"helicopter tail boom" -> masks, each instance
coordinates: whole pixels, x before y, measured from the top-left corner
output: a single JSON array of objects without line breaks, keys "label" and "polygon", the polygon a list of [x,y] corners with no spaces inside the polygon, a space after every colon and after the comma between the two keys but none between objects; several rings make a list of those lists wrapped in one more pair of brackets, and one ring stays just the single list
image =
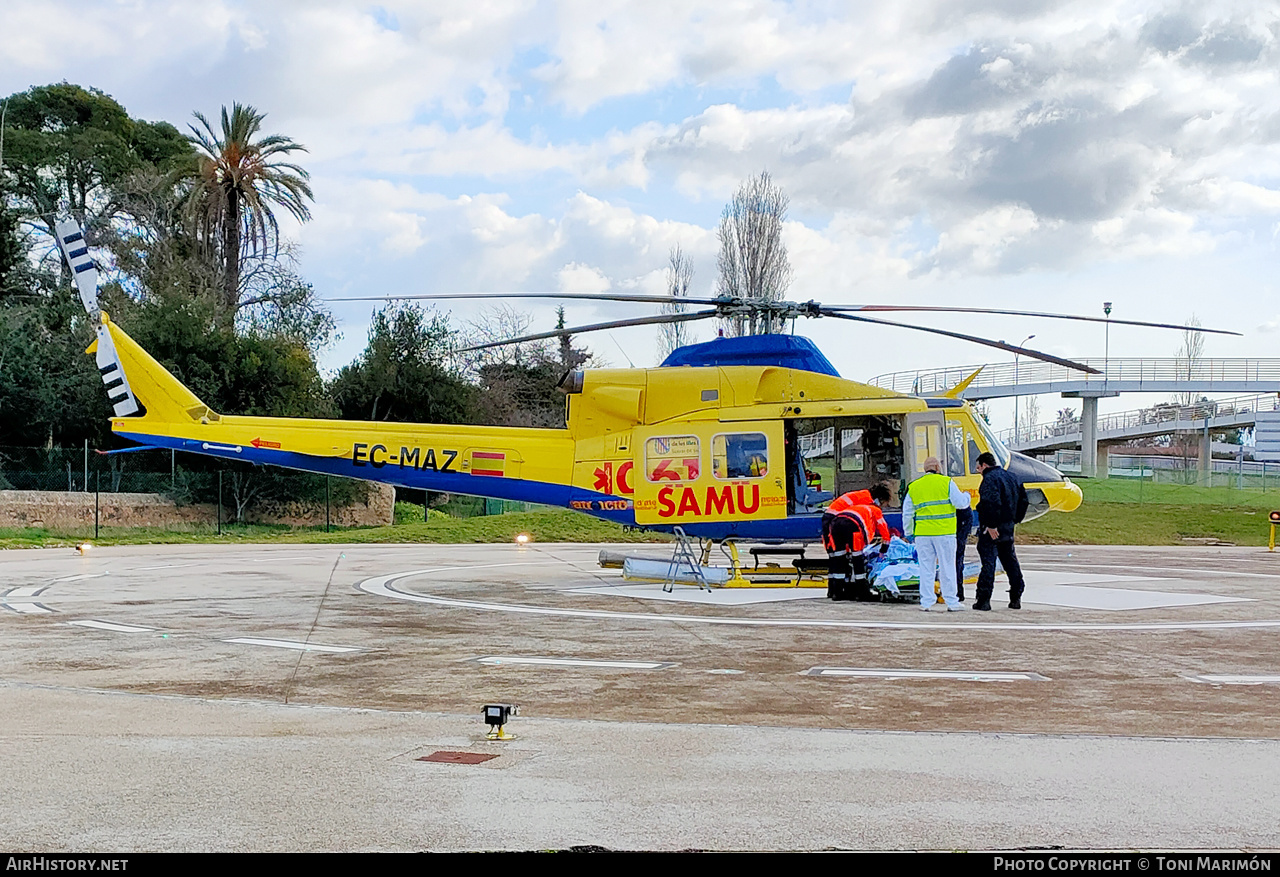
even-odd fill
[{"label": "helicopter tail boom", "polygon": [[513,428],[222,415],[211,409],[104,314],[99,340],[88,350],[101,358],[109,344],[115,367],[140,406],[133,415],[113,417],[112,428],[117,435],[146,445],[247,462],[257,463],[428,490],[552,504],[568,504],[574,457],[572,441],[564,429]]}]

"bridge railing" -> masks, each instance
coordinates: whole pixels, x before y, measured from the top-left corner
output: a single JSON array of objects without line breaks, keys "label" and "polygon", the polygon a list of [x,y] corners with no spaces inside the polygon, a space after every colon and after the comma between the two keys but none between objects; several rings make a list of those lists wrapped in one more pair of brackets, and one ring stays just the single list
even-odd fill
[{"label": "bridge railing", "polygon": [[[1227,399],[1201,401],[1186,405],[1175,403],[1161,403],[1145,408],[1116,413],[1098,417],[1097,434],[1122,432],[1165,423],[1211,420],[1268,411],[1280,410],[1280,398],[1273,394],[1232,397]],[[1046,422],[1016,430],[1012,428],[1000,431],[997,435],[1007,444],[1024,445],[1058,437],[1078,435],[1081,431],[1080,422],[1076,420]]]},{"label": "bridge railing", "polygon": [[970,386],[975,387],[999,387],[1025,385],[1085,384],[1101,386],[1109,382],[1143,383],[1154,382],[1185,382],[1201,385],[1190,389],[1210,393],[1212,384],[1257,381],[1280,382],[1280,359],[1248,359],[1244,358],[1204,359],[1188,364],[1185,359],[1174,358],[1122,358],[1077,360],[1100,371],[1093,375],[1049,363],[1024,359],[1016,363],[1002,363],[887,373],[870,379],[870,384],[903,393],[923,395],[940,393],[956,385],[980,366],[982,371]]},{"label": "bridge railing", "polygon": [[802,454],[806,458],[834,454],[835,438],[835,427],[829,427],[812,434],[798,436],[798,444]]}]

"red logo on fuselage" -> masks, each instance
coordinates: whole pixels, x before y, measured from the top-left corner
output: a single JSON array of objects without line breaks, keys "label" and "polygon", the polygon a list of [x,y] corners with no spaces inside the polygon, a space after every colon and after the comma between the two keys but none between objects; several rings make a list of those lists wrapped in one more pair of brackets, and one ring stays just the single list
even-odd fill
[{"label": "red logo on fuselage", "polygon": [[625,461],[618,466],[616,473],[616,480],[612,462],[606,462],[594,470],[595,479],[593,483],[593,489],[608,494],[617,493],[627,495],[635,493],[629,480],[633,465],[632,461]]},{"label": "red logo on fuselage", "polygon": [[753,514],[760,509],[760,495],[759,484],[725,485],[719,488],[713,485],[705,487],[705,492],[700,494],[698,488],[682,487],[677,499],[676,487],[664,487],[658,491],[658,517],[675,517],[717,515]]}]

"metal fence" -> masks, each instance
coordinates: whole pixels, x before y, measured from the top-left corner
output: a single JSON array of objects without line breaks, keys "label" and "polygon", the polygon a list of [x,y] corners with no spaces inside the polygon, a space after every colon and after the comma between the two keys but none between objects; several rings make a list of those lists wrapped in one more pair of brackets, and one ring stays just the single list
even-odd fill
[{"label": "metal fence", "polygon": [[169,533],[215,534],[257,528],[281,529],[302,528],[325,529],[421,522],[431,513],[463,518],[535,509],[535,504],[411,490],[396,491],[382,484],[266,466],[255,466],[160,449],[102,453],[86,444],[79,448],[0,447],[0,539],[51,536],[88,539],[123,530],[151,530]]},{"label": "metal fence", "polygon": [[[77,449],[0,447],[0,536],[43,535],[90,537],[112,529],[141,529],[193,533],[217,533],[229,528],[250,526],[327,528],[372,523],[379,510],[370,508],[370,486],[365,482],[270,467],[228,463],[176,452],[152,449],[105,455],[86,445]],[[390,518],[390,501],[383,517]]]},{"label": "metal fence", "polygon": [[[1248,493],[1262,493],[1280,494],[1280,463],[1268,463],[1239,459],[1213,459],[1209,471],[1199,470],[1199,456],[1158,455],[1131,455],[1109,454],[1107,458],[1107,478],[1148,484],[1204,487]],[[1081,453],[1077,450],[1062,450],[1037,457],[1069,476],[1078,476],[1081,470]]]},{"label": "metal fence", "polygon": [[[1083,383],[1100,387],[1110,384],[1149,384],[1184,383],[1197,392],[1215,392],[1214,385],[1232,386],[1280,382],[1280,358],[1255,359],[1235,358],[1197,360],[1192,363],[1176,358],[1093,358],[1076,360],[1097,370],[1100,374],[1089,374],[1057,365],[1024,358],[1018,363],[995,363],[882,374],[870,379],[869,384],[899,392],[921,395],[936,394],[956,385],[979,367],[983,369],[969,388],[973,391],[986,387],[1036,385],[1050,388],[1060,384],[1077,385]],[[1224,389],[1225,392],[1270,391],[1271,387],[1243,386],[1238,390]],[[975,398],[975,392],[968,392],[966,397]]]},{"label": "metal fence", "polygon": [[[1099,416],[1097,423],[1097,435],[1132,433],[1155,433],[1162,429],[1170,432],[1193,428],[1207,420],[1228,422],[1223,424],[1211,423],[1210,429],[1222,429],[1235,425],[1235,421],[1251,423],[1258,412],[1280,411],[1280,398],[1273,394],[1243,396],[1216,400],[1203,400],[1187,405],[1171,402],[1162,402],[1143,408]],[[1013,447],[1020,444],[1030,444],[1058,437],[1079,436],[1081,432],[1080,421],[1047,421],[1018,429],[1008,428],[997,433],[1001,441]]]}]

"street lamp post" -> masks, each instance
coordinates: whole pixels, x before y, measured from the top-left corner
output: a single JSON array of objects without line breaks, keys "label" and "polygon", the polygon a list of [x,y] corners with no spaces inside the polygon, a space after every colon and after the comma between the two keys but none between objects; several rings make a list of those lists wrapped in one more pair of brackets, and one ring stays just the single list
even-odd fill
[{"label": "street lamp post", "polygon": [[1109,383],[1109,317],[1112,310],[1112,303],[1108,301],[1103,303],[1104,314],[1107,319],[1105,326],[1104,357],[1104,391]]},{"label": "street lamp post", "polygon": [[[1019,405],[1019,395],[1017,391],[1017,386],[1019,382],[1018,369],[1019,364],[1018,359],[1019,354],[1015,352],[1015,410],[1014,441],[1016,445],[1020,440]],[[1025,338],[1022,342],[1017,345],[1020,348],[1036,336],[1032,334]]]}]

